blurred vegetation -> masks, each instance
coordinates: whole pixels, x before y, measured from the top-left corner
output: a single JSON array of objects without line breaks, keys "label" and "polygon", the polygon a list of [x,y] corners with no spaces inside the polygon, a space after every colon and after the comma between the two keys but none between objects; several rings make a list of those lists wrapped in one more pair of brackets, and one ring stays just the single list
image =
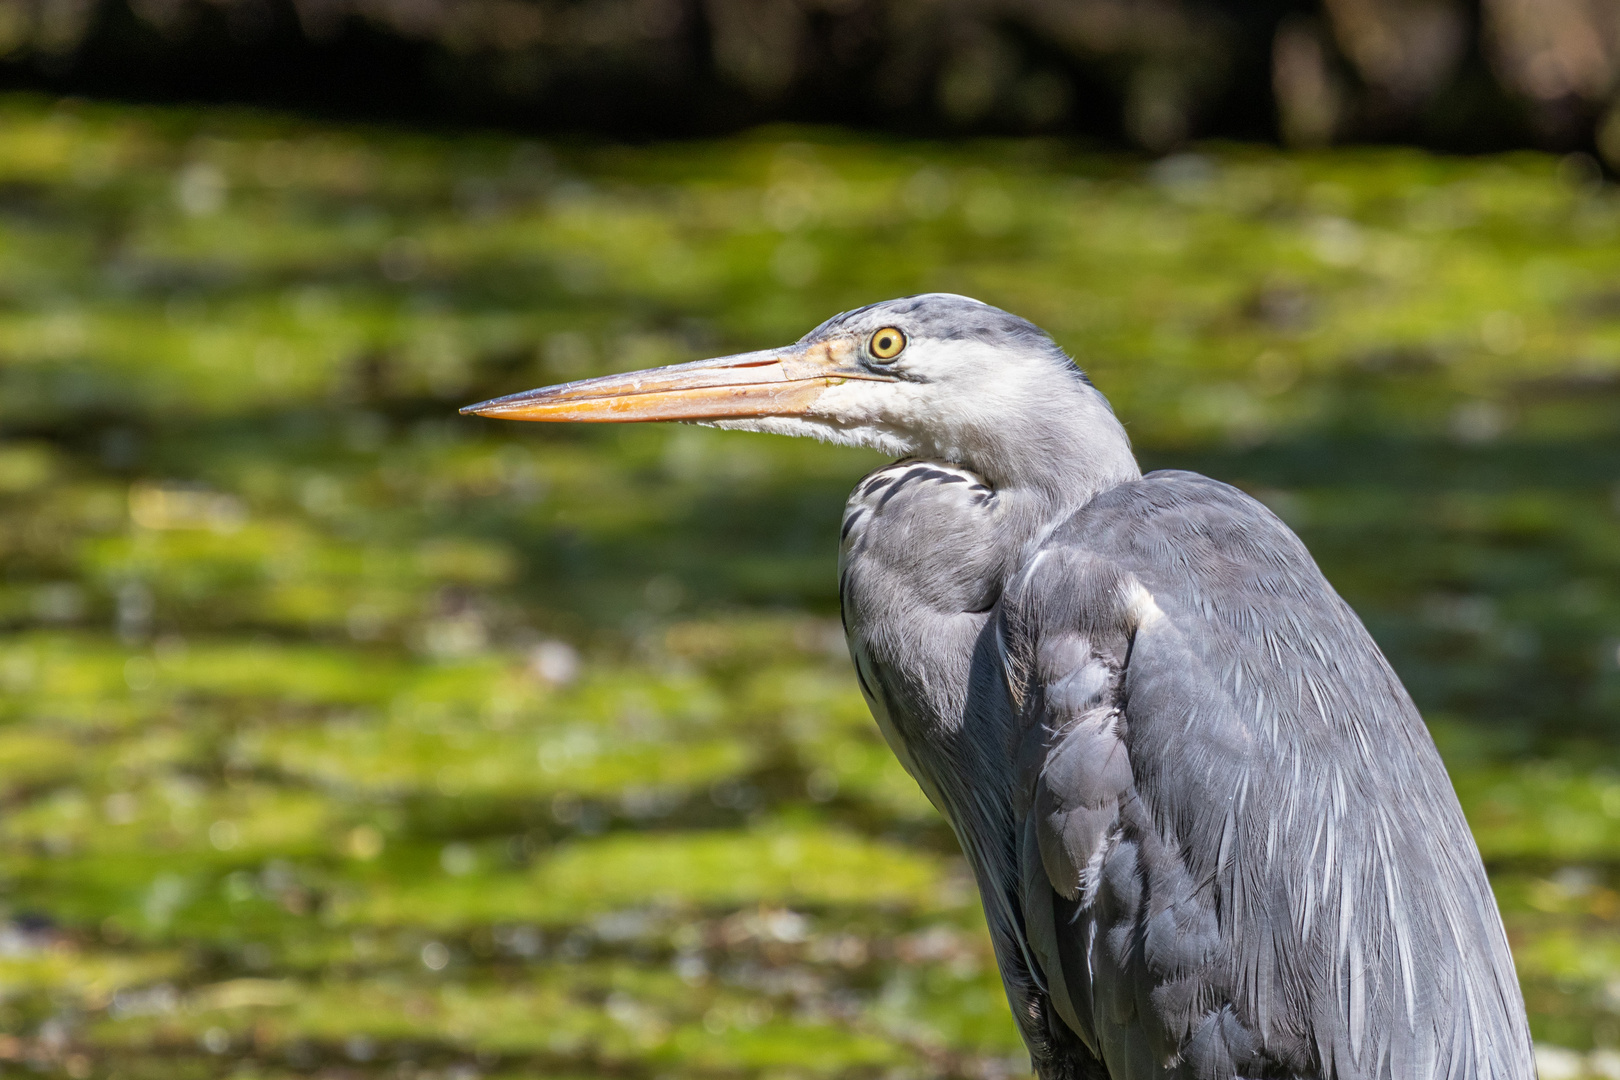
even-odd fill
[{"label": "blurred vegetation", "polygon": [[1620,1034],[1620,196],[1577,157],[1448,160],[1397,149],[1288,154],[1220,145],[1150,163],[1029,140],[944,145],[772,130],[725,142],[632,148],[340,128],[274,117],[94,106],[0,99],[0,1060],[67,1077],[870,1077],[1019,1075],[1026,1069],[952,837],[883,748],[850,677],[836,618],[835,535],[844,493],[877,459],[861,452],[695,428],[557,429],[458,417],[457,405],[549,381],[790,341],[834,311],[909,291],[955,289],[1019,311],[1052,330],[1115,402],[1148,466],[1192,467],[1245,486],[1291,521],[1390,654],[1433,726],[1494,875],[1551,1079],[1613,1068]]},{"label": "blurred vegetation", "polygon": [[834,123],[918,134],[1063,134],[1164,154],[1201,138],[1265,140],[1302,148],[1345,142],[1400,141],[1457,153],[1520,148],[1593,152],[1620,171],[1620,0],[432,0],[0,0],[0,87],[145,101],[232,102],[410,124],[499,125],[525,132],[585,131],[638,138],[730,134],[767,122]]}]

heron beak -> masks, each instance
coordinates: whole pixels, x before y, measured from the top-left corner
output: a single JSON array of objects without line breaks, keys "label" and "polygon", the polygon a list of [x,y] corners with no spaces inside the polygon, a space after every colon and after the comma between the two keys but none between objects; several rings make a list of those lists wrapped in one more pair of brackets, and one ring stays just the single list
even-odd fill
[{"label": "heron beak", "polygon": [[461,413],[516,420],[616,423],[646,421],[709,421],[737,418],[805,415],[826,389],[849,379],[893,381],[891,377],[869,370],[860,362],[859,345],[853,341],[834,340],[749,353],[567,383],[497,398],[460,409]]}]

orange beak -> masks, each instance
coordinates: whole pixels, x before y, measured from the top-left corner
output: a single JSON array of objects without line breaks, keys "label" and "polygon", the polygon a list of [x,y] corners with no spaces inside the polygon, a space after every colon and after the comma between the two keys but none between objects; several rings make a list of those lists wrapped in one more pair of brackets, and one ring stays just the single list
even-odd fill
[{"label": "orange beak", "polygon": [[740,418],[805,415],[826,389],[849,379],[893,381],[891,377],[868,369],[862,363],[856,341],[832,340],[583,380],[500,397],[461,409],[462,413],[517,420],[613,423],[648,421],[708,421]]}]

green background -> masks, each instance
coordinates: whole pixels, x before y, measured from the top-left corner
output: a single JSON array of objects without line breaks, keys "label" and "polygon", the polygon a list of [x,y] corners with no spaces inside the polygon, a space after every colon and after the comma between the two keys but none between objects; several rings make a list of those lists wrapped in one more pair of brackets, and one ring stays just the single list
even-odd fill
[{"label": "green background", "polygon": [[458,405],[552,381],[789,342],[837,310],[918,290],[964,291],[1039,321],[1115,402],[1147,467],[1197,468],[1256,493],[1299,531],[1406,678],[1447,757],[1507,918],[1549,1079],[1620,1062],[1620,794],[1620,199],[1583,161],[1525,154],[1464,161],[1393,149],[1299,154],[1215,145],[1157,162],[1088,153],[1060,140],[932,145],[785,129],[722,142],[633,147],[358,129],[253,114],[199,113],[0,98],[0,800],[0,1067],[75,1077],[884,1077],[1009,1077],[1026,1073],[966,872],[949,833],[883,747],[854,686],[836,618],[836,530],[844,494],[878,457],[791,440],[679,427],[570,430],[457,416]]}]

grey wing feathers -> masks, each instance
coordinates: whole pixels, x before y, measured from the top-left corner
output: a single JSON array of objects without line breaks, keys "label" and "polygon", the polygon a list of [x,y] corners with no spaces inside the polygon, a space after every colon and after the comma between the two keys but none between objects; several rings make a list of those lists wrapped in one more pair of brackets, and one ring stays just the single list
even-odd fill
[{"label": "grey wing feathers", "polygon": [[1087,883],[1094,889],[1095,857],[1102,849],[1104,839],[1117,823],[1120,801],[1133,785],[1130,760],[1119,731],[1120,717],[1115,698],[1119,672],[1104,659],[1086,654],[1086,641],[1074,635],[1065,635],[1045,644],[1040,666],[1044,671],[1061,664],[1061,674],[1045,685],[1047,716],[1061,724],[1036,781],[1032,809],[1039,856],[1052,887],[1068,900],[1076,900]]},{"label": "grey wing feathers", "polygon": [[1327,584],[1296,537],[1259,504],[1227,486],[1191,474],[1159,473],[1103,494],[1055,534],[1010,585],[1001,616],[1009,645],[1008,684],[1030,714],[1027,738],[1040,744],[1026,786],[1020,858],[1026,933],[1055,1008],[1115,1077],[1456,1077],[1528,1080],[1535,1074],[1511,957],[1475,847],[1436,751],[1414,707],[1360,622]]}]

